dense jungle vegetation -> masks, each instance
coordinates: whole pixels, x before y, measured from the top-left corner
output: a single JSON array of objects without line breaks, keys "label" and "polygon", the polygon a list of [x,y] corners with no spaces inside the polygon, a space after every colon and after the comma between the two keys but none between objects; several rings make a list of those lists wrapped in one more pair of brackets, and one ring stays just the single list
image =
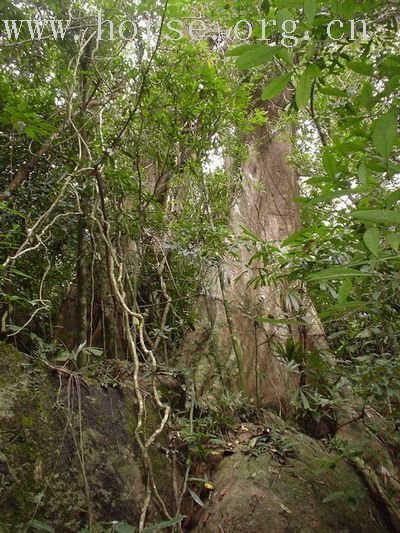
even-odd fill
[{"label": "dense jungle vegetation", "polygon": [[[213,519],[224,478],[230,455],[241,454],[259,461],[267,453],[282,466],[321,445],[327,455],[310,480],[327,479],[320,505],[346,517],[347,528],[316,525],[301,531],[400,531],[400,352],[400,207],[400,106],[400,7],[397,0],[212,0],[203,3],[192,0],[88,0],[3,0],[1,5],[0,50],[0,333],[1,337],[0,490],[0,532],[41,531],[141,532],[164,531],[296,531],[301,519],[284,499],[279,508],[289,522],[264,528],[245,519],[241,529],[226,518]],[[95,488],[86,469],[94,449],[83,426],[95,424],[85,410],[97,386],[119,406],[117,394],[125,395],[129,441],[141,470],[142,492],[129,511],[110,511],[101,499],[102,489],[112,491],[111,501],[121,496],[106,476]],[[46,403],[64,405],[72,441],[68,454],[79,457],[80,504],[68,509],[57,490],[51,461],[60,445],[46,447],[58,429],[41,430],[60,419],[47,411]],[[348,504],[358,517],[366,505],[380,525],[358,526],[345,513]],[[338,472],[346,464],[355,471],[361,488],[341,487]],[[37,494],[17,500],[28,482],[21,471],[30,463]],[[69,26],[64,36],[53,37],[60,20]],[[118,422],[98,432],[119,435]],[[173,467],[173,481],[165,481],[166,463]],[[378,446],[387,454],[383,463],[373,451]],[[29,408],[37,400],[42,407],[34,415]],[[42,398],[53,386],[52,400]],[[236,435],[247,431],[247,442]]]}]

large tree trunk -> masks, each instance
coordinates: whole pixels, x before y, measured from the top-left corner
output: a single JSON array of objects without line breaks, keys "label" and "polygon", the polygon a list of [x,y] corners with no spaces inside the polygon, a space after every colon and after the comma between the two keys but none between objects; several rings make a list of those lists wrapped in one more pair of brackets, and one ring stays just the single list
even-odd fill
[{"label": "large tree trunk", "polygon": [[[183,348],[186,360],[186,366],[192,369],[197,397],[208,398],[222,387],[226,389],[241,390],[243,395],[254,399],[257,404],[274,404],[285,412],[288,407],[288,391],[295,384],[294,378],[289,377],[284,367],[273,354],[272,347],[277,340],[292,337],[298,341],[303,333],[292,327],[265,325],[255,319],[261,316],[281,316],[286,311],[283,295],[285,287],[248,287],[253,274],[244,271],[255,250],[242,245],[240,249],[240,259],[235,261],[230,259],[216,272],[210,273],[210,292],[199,302],[198,311],[199,319],[193,332],[188,333]],[[290,147],[289,132],[270,133],[273,127],[273,117],[269,117],[271,121],[267,126],[259,127],[251,139],[248,159],[243,166],[243,189],[231,212],[231,227],[238,239],[243,233],[243,226],[265,241],[280,242],[299,229],[301,225],[299,207],[295,200],[299,194],[296,173],[289,163]],[[323,332],[311,304],[307,312],[315,317],[315,322],[309,326],[303,340],[308,348],[323,339]]]}]

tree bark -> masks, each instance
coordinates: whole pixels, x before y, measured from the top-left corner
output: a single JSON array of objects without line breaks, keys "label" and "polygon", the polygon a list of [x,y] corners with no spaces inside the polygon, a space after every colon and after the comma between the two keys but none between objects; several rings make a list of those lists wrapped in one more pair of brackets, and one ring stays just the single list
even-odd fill
[{"label": "tree bark", "polygon": [[[307,312],[314,317],[313,323],[305,330],[300,331],[296,326],[280,326],[259,324],[256,319],[261,316],[281,316],[286,311],[283,296],[285,287],[248,287],[253,275],[245,270],[254,251],[241,246],[239,261],[227,260],[220,268],[220,272],[210,272],[210,291],[198,303],[198,321],[193,332],[188,332],[183,347],[186,364],[192,370],[197,396],[210,400],[227,380],[226,376],[217,375],[215,367],[207,361],[220,359],[225,373],[233,377],[234,389],[262,404],[273,404],[282,412],[289,410],[289,393],[298,379],[291,376],[274,355],[274,342],[290,337],[306,344],[308,348],[325,342],[324,333],[311,303],[307,303]],[[290,131],[272,131],[276,127],[274,115],[270,113],[268,124],[258,128],[250,140],[249,156],[243,165],[243,182],[242,191],[231,212],[231,228],[238,239],[243,236],[243,226],[262,239],[277,244],[301,228],[299,204],[295,201],[299,194],[296,172],[287,161],[291,151]],[[242,361],[236,360],[240,351]]]}]

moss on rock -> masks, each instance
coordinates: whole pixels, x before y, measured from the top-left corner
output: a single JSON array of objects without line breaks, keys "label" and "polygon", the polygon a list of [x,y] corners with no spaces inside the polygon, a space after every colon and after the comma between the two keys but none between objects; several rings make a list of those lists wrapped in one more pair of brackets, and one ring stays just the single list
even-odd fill
[{"label": "moss on rock", "polygon": [[[274,432],[279,426],[286,438],[274,440],[257,454],[257,449],[250,455],[237,453],[223,460],[215,476],[214,481],[216,489],[209,504],[202,512],[195,531],[199,533],[213,533],[220,530],[226,533],[267,533],[314,532],[324,533],[366,532],[377,533],[387,530],[374,503],[353,468],[340,457],[327,451],[323,444],[293,430],[283,430],[281,423],[277,417],[270,421]],[[290,453],[285,454],[284,450],[290,448]]]},{"label": "moss on rock", "polygon": [[[0,343],[0,533],[18,533],[26,530],[27,523],[34,518],[51,525],[55,531],[76,533],[88,523],[89,506],[96,521],[124,521],[134,524],[138,521],[145,493],[142,464],[133,436],[136,422],[136,408],[132,399],[133,393],[128,383],[124,389],[104,388],[97,384],[85,385],[81,382],[77,391],[77,381],[47,370],[6,344]],[[160,483],[158,487],[168,506],[172,505],[170,488],[172,472],[167,456],[159,447],[152,452],[155,474]],[[159,414],[148,404],[146,431],[153,431]],[[160,521],[159,512],[151,506],[149,513],[149,522]]]}]

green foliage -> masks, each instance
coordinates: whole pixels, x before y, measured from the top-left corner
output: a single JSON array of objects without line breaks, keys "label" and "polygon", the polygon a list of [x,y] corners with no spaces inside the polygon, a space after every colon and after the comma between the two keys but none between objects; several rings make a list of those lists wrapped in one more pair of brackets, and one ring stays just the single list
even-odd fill
[{"label": "green foliage", "polygon": [[[245,231],[245,240],[257,248],[248,264],[253,276],[250,286],[269,285],[276,287],[300,286],[316,305],[335,355],[335,368],[323,370],[327,374],[337,373],[336,383],[348,380],[364,401],[372,402],[391,416],[399,408],[393,394],[397,376],[400,325],[398,292],[400,239],[398,234],[399,216],[399,147],[398,117],[400,86],[396,10],[384,2],[289,2],[270,2],[268,16],[281,22],[282,16],[301,20],[293,34],[299,38],[286,51],[289,58],[298,57],[295,70],[289,61],[281,62],[276,57],[268,70],[258,76],[265,80],[264,99],[274,98],[283,92],[292,104],[281,116],[282,124],[289,122],[295,126],[293,163],[302,177],[300,202],[305,227],[282,243],[266,242]],[[259,317],[260,322],[281,328],[294,327],[307,328],[307,310],[289,303],[285,316]],[[297,389],[294,403],[303,411],[317,411],[320,396],[306,384]],[[373,29],[364,40],[359,32],[353,40],[349,19],[362,19]],[[288,354],[280,353],[291,372],[302,373],[302,365],[307,366],[305,354],[290,358]],[[341,27],[331,28],[334,40],[327,38],[328,23],[334,19],[343,21]],[[331,403],[333,391],[320,395]],[[301,38],[307,30],[308,39]],[[287,289],[282,289],[287,301]]]},{"label": "green foliage", "polygon": [[54,533],[54,528],[45,522],[35,519],[33,519],[29,521],[28,526],[29,527],[35,530],[44,531],[48,532],[49,533]]},{"label": "green foliage", "polygon": [[373,131],[373,142],[376,149],[381,156],[382,156],[387,162],[391,154],[397,135],[397,115],[393,112],[388,112],[377,121]]},{"label": "green foliage", "polygon": [[[265,116],[260,111],[249,112],[250,86],[244,84],[223,59],[203,42],[194,43],[185,38],[177,42],[163,40],[158,50],[153,49],[155,42],[141,42],[133,52],[115,31],[115,40],[87,44],[89,53],[96,46],[88,65],[80,46],[71,36],[61,40],[48,39],[35,43],[39,54],[46,58],[38,71],[28,44],[2,50],[3,64],[0,73],[1,176],[0,191],[6,191],[16,172],[45,146],[45,156],[34,163],[21,187],[9,192],[1,203],[0,263],[8,263],[1,268],[0,311],[7,333],[24,343],[24,327],[50,344],[63,302],[69,297],[77,278],[80,221],[85,217],[84,264],[91,286],[85,298],[91,302],[92,334],[100,317],[96,311],[107,296],[107,277],[104,245],[98,228],[99,208],[93,168],[101,160],[104,184],[105,206],[109,218],[113,243],[118,241],[131,249],[127,264],[129,282],[135,289],[139,303],[147,314],[148,334],[152,340],[161,338],[163,351],[179,341],[186,326],[193,323],[192,305],[202,288],[206,267],[220,259],[232,246],[227,226],[230,204],[240,188],[239,165],[245,149],[242,140]],[[109,16],[147,17],[146,3],[129,8],[118,2]],[[174,310],[162,321],[165,293],[174,301]],[[68,19],[68,13],[51,2],[44,11]],[[77,357],[72,349],[56,355],[59,364]],[[28,6],[15,9],[15,18],[28,18],[33,12]],[[219,169],[225,156],[232,160],[232,171],[228,176]],[[160,280],[160,265],[168,259]],[[85,140],[78,133],[84,122]],[[85,16],[96,15],[93,5]],[[79,20],[81,13],[78,5],[74,14]],[[83,159],[85,150],[91,164]],[[7,8],[3,18],[11,18]],[[63,188],[69,176],[71,183]]]},{"label": "green foliage", "polygon": [[114,528],[117,533],[135,533],[136,529],[136,528],[132,526],[125,522],[119,522],[118,524],[114,525]]},{"label": "green foliage", "polygon": [[308,104],[310,99],[312,87],[314,80],[318,77],[320,73],[320,68],[316,65],[308,65],[301,76],[298,83],[296,90],[296,103],[299,109],[305,108]]},{"label": "green foliage", "polygon": [[304,13],[306,17],[309,24],[312,25],[316,16],[318,8],[318,4],[317,0],[304,0]]},{"label": "green foliage", "polygon": [[265,64],[272,60],[274,56],[280,48],[275,47],[260,45],[249,45],[249,47],[241,50],[240,57],[238,58],[237,65],[239,69],[244,70],[248,69]]},{"label": "green foliage", "polygon": [[156,524],[151,525],[147,527],[143,530],[143,533],[151,533],[155,531],[159,531],[169,527],[171,527],[181,523],[185,516],[179,516],[170,520],[163,521]]},{"label": "green foliage", "polygon": [[120,521],[118,522],[97,522],[92,525],[92,527],[86,527],[78,533],[92,533],[90,532],[97,533],[134,533],[138,530],[133,526],[124,521]]},{"label": "green foliage", "polygon": [[[99,359],[125,358],[128,335],[137,341],[139,362],[146,368],[148,352],[137,334],[139,320],[121,321],[121,304],[112,289],[116,278],[127,294],[127,310],[145,317],[145,342],[165,364],[195,320],[195,302],[205,292],[207,272],[244,246],[254,247],[248,268],[253,275],[248,288],[269,285],[280,291],[282,314],[257,317],[257,323],[285,333],[286,342],[275,342],[274,350],[282,365],[299,380],[291,398],[298,420],[334,418],[342,387],[350,385],[362,403],[369,403],[391,417],[399,416],[399,284],[400,214],[398,113],[400,96],[400,67],[397,10],[383,1],[287,0],[220,2],[215,0],[204,5],[183,1],[171,1],[166,13],[173,17],[191,17],[195,11],[227,26],[248,18],[254,25],[250,43],[224,42],[220,48],[210,42],[170,41],[164,28],[159,41],[139,39],[128,45],[116,31],[114,41],[67,37],[32,42],[24,26],[20,42],[2,48],[0,74],[0,264],[0,331],[39,359],[77,369]],[[236,242],[229,227],[231,207],[242,187],[241,167],[247,151],[246,144],[254,128],[264,124],[272,109],[279,116],[271,129],[294,129],[292,162],[301,178],[300,204],[305,226],[283,242],[267,242],[245,228],[243,240]],[[242,415],[246,417],[251,407],[227,392],[217,410],[202,411],[195,420],[182,418],[180,430],[192,457],[206,459],[210,444],[218,445]],[[73,7],[52,0],[40,6],[42,16],[67,19],[71,11],[77,21],[95,15],[96,3],[74,3]],[[145,1],[128,4],[118,1],[109,13],[115,22],[121,15],[144,20],[150,12],[160,18],[162,5]],[[304,341],[315,319],[308,300],[313,300],[332,348],[331,354],[306,348]],[[36,4],[10,2],[0,8],[2,19],[27,19],[36,16]],[[364,18],[375,31],[365,39],[352,39],[350,19]],[[132,533],[136,528],[124,522],[95,524],[98,530]],[[328,493],[325,504],[343,498],[357,505],[361,494],[349,492]],[[179,525],[184,517],[179,517],[144,528],[148,533]],[[53,532],[52,526],[32,518],[29,528]],[[71,337],[67,347],[53,341],[64,329]],[[300,20],[282,39],[283,21]],[[332,38],[328,39],[329,23],[334,20],[344,22],[332,29]],[[83,342],[78,330],[86,320]],[[199,506],[203,501],[192,491],[191,496]],[[262,110],[258,98],[269,103]],[[261,26],[261,14],[269,24]],[[68,326],[72,314],[76,323]]]},{"label": "green foliage", "polygon": [[339,380],[333,385],[329,382],[332,377],[332,366],[328,361],[325,353],[311,352],[305,351],[301,345],[288,338],[284,344],[278,343],[276,347],[276,355],[285,366],[290,374],[298,375],[300,385],[295,387],[292,392],[291,403],[295,408],[297,418],[301,419],[309,415],[318,422],[326,414],[331,412],[332,408],[336,406],[340,403],[338,391],[343,384]]},{"label": "green foliage", "polygon": [[400,213],[389,210],[362,210],[358,211],[352,211],[351,216],[360,220],[363,222],[370,222],[379,224],[390,225],[396,225],[400,224]]},{"label": "green foliage", "polygon": [[330,504],[328,503],[334,502],[339,500],[343,500],[348,502],[353,510],[355,511],[359,505],[365,497],[365,491],[359,488],[346,491],[339,491],[331,493],[323,499],[323,503]]},{"label": "green foliage", "polygon": [[381,235],[379,230],[374,227],[370,227],[372,228],[367,229],[365,233],[364,234],[363,239],[367,247],[375,256],[379,257],[380,253],[380,239]]},{"label": "green foliage", "polygon": [[266,85],[263,90],[262,95],[262,100],[267,100],[271,99],[279,94],[286,88],[290,81],[292,76],[290,72],[289,74],[285,74],[273,80]]}]

